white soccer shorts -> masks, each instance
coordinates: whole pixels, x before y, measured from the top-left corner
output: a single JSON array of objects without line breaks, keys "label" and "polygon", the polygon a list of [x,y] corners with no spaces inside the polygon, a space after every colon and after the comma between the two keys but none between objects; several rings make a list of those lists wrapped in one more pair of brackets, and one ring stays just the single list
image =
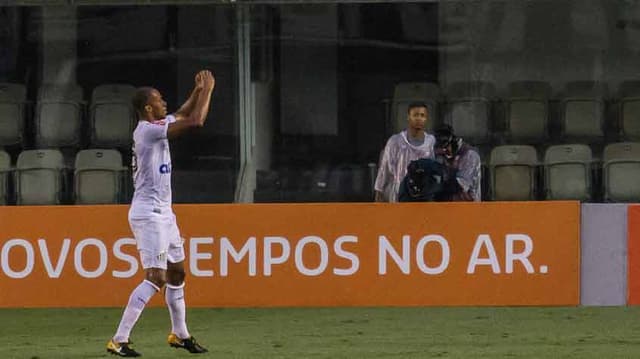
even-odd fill
[{"label": "white soccer shorts", "polygon": [[175,215],[172,214],[168,216],[154,216],[146,218],[129,218],[130,226],[135,237],[141,260],[143,269],[156,268],[167,269],[167,261],[174,263],[184,261],[185,257],[183,242],[176,221]]}]

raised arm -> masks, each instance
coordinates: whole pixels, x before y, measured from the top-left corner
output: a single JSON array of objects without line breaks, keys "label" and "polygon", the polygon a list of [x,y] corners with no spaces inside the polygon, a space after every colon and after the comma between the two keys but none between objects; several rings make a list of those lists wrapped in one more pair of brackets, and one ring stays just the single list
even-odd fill
[{"label": "raised arm", "polygon": [[212,93],[215,87],[215,79],[213,75],[210,71],[206,71],[203,77],[203,91],[201,91],[201,96],[205,97],[204,98],[201,104],[200,102],[201,107],[199,110],[196,106],[195,112],[201,111],[198,113],[199,117],[199,126],[203,126],[205,121],[206,121],[209,110]]},{"label": "raised arm", "polygon": [[195,81],[195,85],[189,97],[181,107],[175,113],[176,117],[180,116],[184,117],[188,116],[194,109],[198,96],[202,89],[202,81],[200,80],[201,72],[196,75]]},{"label": "raised arm", "polygon": [[176,122],[169,124],[167,132],[167,137],[174,138],[182,134],[187,129],[193,127],[202,127],[206,119],[209,110],[211,97],[215,84],[215,80],[211,71],[203,70],[198,73],[195,80],[196,84],[189,99],[185,103],[176,114]]}]

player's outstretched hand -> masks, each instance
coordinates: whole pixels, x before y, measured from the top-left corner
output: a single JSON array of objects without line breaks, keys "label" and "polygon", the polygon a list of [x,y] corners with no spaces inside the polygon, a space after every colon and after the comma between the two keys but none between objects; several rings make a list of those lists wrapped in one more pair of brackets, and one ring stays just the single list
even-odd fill
[{"label": "player's outstretched hand", "polygon": [[204,70],[200,71],[195,75],[195,88],[198,89],[204,89]]},{"label": "player's outstretched hand", "polygon": [[214,90],[215,84],[215,79],[211,71],[205,70],[204,72],[203,70],[203,75],[204,89],[210,91]]}]

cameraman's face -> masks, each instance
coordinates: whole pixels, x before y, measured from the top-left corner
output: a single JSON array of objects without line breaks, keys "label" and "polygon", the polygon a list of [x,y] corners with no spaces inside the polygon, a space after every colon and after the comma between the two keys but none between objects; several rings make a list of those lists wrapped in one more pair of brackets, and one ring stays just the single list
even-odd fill
[{"label": "cameraman's face", "polygon": [[444,157],[448,159],[451,159],[453,156],[452,150],[452,146],[449,142],[449,144],[445,146],[439,147],[436,150],[436,155],[439,155]]}]

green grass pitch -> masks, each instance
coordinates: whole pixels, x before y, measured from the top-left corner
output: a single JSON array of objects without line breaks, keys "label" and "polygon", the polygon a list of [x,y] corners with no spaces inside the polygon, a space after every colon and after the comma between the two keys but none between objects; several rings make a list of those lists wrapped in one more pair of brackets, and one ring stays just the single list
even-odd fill
[{"label": "green grass pitch", "polygon": [[[591,307],[565,308],[543,307],[473,307],[427,308],[294,308],[244,309],[188,309],[188,321],[191,332],[204,345],[210,349],[210,353],[196,356],[170,347],[165,342],[169,329],[169,317],[166,308],[150,308],[145,310],[132,335],[133,347],[146,358],[456,358],[640,358],[640,307]],[[109,358],[104,346],[117,327],[121,309],[0,309],[0,358],[40,359],[59,358]]]}]

